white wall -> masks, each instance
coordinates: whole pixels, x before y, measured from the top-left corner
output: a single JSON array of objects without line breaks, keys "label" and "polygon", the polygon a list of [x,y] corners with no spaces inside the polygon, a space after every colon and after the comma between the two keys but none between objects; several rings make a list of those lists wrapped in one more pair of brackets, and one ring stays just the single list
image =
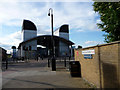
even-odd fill
[{"label": "white wall", "polygon": [[59,30],[55,30],[57,31],[54,31],[54,35],[57,36],[59,36]]},{"label": "white wall", "polygon": [[69,46],[66,44],[60,41],[59,44],[59,51],[60,55],[65,56],[67,52],[68,57],[70,55],[69,50]]},{"label": "white wall", "polygon": [[31,50],[37,50],[37,40],[32,40],[34,41],[31,41],[25,44],[25,47],[28,47],[29,50],[29,46],[31,46]]},{"label": "white wall", "polygon": [[22,33],[22,41],[25,41],[32,38],[37,36],[37,31],[29,30],[23,30]]},{"label": "white wall", "polygon": [[69,33],[65,33],[61,32],[59,33],[59,37],[61,37],[65,39],[69,40]]},{"label": "white wall", "polygon": [[54,31],[54,35],[57,36],[61,37],[65,39],[69,40],[69,33],[59,32],[59,30],[55,30],[57,31]]},{"label": "white wall", "polygon": [[22,57],[26,56],[24,54],[23,45],[21,45],[21,50],[20,54],[21,52],[21,57]]},{"label": "white wall", "polygon": [[[31,30],[23,30],[22,33],[22,41],[24,41],[28,40],[37,36],[37,31]],[[29,42],[22,45],[21,44],[21,48],[20,52],[21,50],[20,54],[21,52],[21,57],[24,57],[25,55],[25,50],[24,52],[23,47],[24,45],[26,49],[27,48],[27,46],[29,51],[29,46],[31,46],[31,50],[37,50],[37,40],[35,40],[30,42]]]},{"label": "white wall", "polygon": [[25,55],[25,50],[24,52],[23,47],[24,45],[26,49],[28,46],[28,50],[29,50],[29,46],[31,46],[31,50],[37,50],[37,40],[33,40],[33,41],[28,42],[22,45],[21,46],[21,57],[24,57]]},{"label": "white wall", "polygon": [[[60,41],[59,44],[59,52],[61,56],[66,56],[66,52],[68,56],[70,55],[69,48],[69,46],[65,43]],[[54,31],[54,35],[57,36],[61,37],[67,40],[69,40],[69,33],[61,32],[59,32],[59,28],[58,30]]]},{"label": "white wall", "polygon": [[20,51],[20,49],[18,49],[16,53],[16,56],[19,57],[21,56]]}]

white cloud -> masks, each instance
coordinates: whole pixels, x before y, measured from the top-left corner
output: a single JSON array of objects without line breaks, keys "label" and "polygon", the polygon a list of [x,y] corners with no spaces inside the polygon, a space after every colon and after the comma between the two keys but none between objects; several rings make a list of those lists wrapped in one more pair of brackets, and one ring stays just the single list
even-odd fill
[{"label": "white cloud", "polygon": [[89,5],[91,4],[84,4],[84,2],[82,6],[82,4],[66,3],[67,4],[64,4],[61,6],[63,9],[60,8],[60,10],[56,10],[55,8],[55,16],[54,20],[55,22],[55,26],[60,25],[66,23],[68,23],[70,25],[71,29],[73,29],[77,31],[80,28],[85,31],[97,31],[98,29],[96,24],[96,20],[95,17],[99,15],[97,14],[93,11],[92,6]]},{"label": "white cloud", "polygon": [[99,19],[95,21],[97,22],[95,23],[101,23],[103,22]]},{"label": "white cloud", "polygon": [[51,0],[53,1],[49,0],[4,0],[0,1],[1,2],[93,2],[93,0],[73,0],[75,1],[71,0]]},{"label": "white cloud", "polygon": [[[38,35],[49,34],[50,34],[51,30],[50,23],[50,18],[51,17],[47,16],[49,7],[50,8],[53,8],[54,18],[54,29],[61,26],[63,24],[69,24],[70,26],[70,30],[74,30],[76,32],[83,32],[92,31],[96,31],[98,30],[96,24],[96,22],[99,22],[94,18],[98,15],[93,11],[91,4],[91,3],[71,3],[70,2],[66,3],[58,3],[54,2],[50,3],[51,2],[41,3],[38,2],[36,3],[30,2],[32,3],[24,2],[1,2],[0,5],[0,11],[2,12],[0,15],[0,25],[13,26],[13,27],[16,26],[22,27],[22,23],[23,19],[27,19],[33,21],[38,27]],[[14,33],[9,35],[4,35],[8,37],[0,37],[0,42],[4,45],[14,45],[18,46],[21,41],[21,31],[18,31]],[[8,31],[9,33],[9,28]]]},{"label": "white cloud", "polygon": [[17,31],[19,32],[16,32],[12,34],[8,35],[5,37],[4,38],[0,37],[0,47],[2,47],[8,50],[12,49],[11,48],[11,46],[15,46],[18,47],[18,46],[21,41],[21,31]]},{"label": "white cloud", "polygon": [[6,3],[0,4],[0,11],[2,11],[2,13],[0,15],[0,24],[2,24],[14,26],[20,26],[22,24],[22,20],[25,19],[29,19],[38,24],[44,25],[44,27],[48,27],[50,24],[50,17],[47,16],[48,10],[51,6],[53,8],[54,12],[54,26],[57,27],[58,27],[63,24],[70,24],[70,27],[75,29],[80,27],[84,29],[82,30],[97,30],[96,21],[94,21],[97,14],[92,10],[92,6],[89,6],[92,4],[86,4],[68,3],[63,3],[62,2],[61,7],[58,8],[56,4],[57,3],[44,3],[46,4],[42,7],[39,6],[37,7],[31,3],[19,3],[15,2],[17,3]]},{"label": "white cloud", "polygon": [[43,26],[45,25],[37,25],[37,35],[49,35],[51,33],[51,29],[46,28],[46,27]]},{"label": "white cloud", "polygon": [[85,44],[92,45],[102,44],[104,42],[96,41],[86,41]]},{"label": "white cloud", "polygon": [[104,42],[102,41],[87,41],[83,43],[83,48],[87,47],[94,46],[102,44],[104,44]]},{"label": "white cloud", "polygon": [[84,30],[80,30],[82,29],[78,30],[76,31],[78,32],[84,32]]}]

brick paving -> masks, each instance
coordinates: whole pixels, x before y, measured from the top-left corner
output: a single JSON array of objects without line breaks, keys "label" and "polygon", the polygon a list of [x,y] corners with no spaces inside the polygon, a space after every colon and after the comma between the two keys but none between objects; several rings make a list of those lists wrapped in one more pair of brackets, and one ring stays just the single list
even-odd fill
[{"label": "brick paving", "polygon": [[[94,88],[91,86],[85,81],[81,78],[77,77],[75,78],[71,77],[70,72],[66,69],[64,68],[60,70],[61,69],[57,69],[57,71],[51,71],[51,68],[47,67],[47,60],[39,60],[39,62],[38,62],[34,60],[29,61],[31,62],[25,63],[17,63],[9,65],[9,66],[8,70],[2,72],[2,88]],[[62,66],[61,64],[60,66]]]}]

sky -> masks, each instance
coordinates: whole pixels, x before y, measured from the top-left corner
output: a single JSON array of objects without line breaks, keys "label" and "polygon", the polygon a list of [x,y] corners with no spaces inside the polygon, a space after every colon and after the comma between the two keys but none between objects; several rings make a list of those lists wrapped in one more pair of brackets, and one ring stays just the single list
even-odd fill
[{"label": "sky", "polygon": [[79,1],[65,1],[67,2],[61,1],[55,1],[53,0],[52,2],[47,0],[48,1],[31,1],[27,0],[22,2],[22,1],[15,0],[10,2],[11,1],[0,1],[0,43],[0,47],[2,47],[7,50],[9,50],[6,52],[10,53],[11,49],[11,46],[15,46],[18,47],[18,46],[21,41],[21,36],[22,24],[24,19],[31,20],[37,27],[37,34],[40,35],[51,34],[50,19],[49,15],[48,17],[48,12],[49,8],[52,8],[53,9],[54,21],[54,30],[64,24],[69,24],[70,37],[69,35],[69,37],[72,42],[74,42],[76,47],[79,45],[83,47],[94,46],[98,44],[102,44],[105,43],[104,40],[104,35],[103,37],[104,32],[103,32],[99,29],[98,28],[96,24],[101,22],[99,14],[94,12],[92,4],[94,3],[92,2],[85,1],[87,2]]}]

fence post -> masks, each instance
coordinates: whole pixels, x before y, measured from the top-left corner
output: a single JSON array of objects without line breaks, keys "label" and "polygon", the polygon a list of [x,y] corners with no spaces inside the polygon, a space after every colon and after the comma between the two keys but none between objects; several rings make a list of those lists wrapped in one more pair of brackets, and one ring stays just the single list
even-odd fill
[{"label": "fence post", "polygon": [[8,69],[8,59],[6,59],[6,69]]},{"label": "fence post", "polygon": [[48,60],[48,67],[50,67],[49,61],[49,57]]},{"label": "fence post", "polygon": [[66,56],[64,59],[64,64],[66,68]]}]

